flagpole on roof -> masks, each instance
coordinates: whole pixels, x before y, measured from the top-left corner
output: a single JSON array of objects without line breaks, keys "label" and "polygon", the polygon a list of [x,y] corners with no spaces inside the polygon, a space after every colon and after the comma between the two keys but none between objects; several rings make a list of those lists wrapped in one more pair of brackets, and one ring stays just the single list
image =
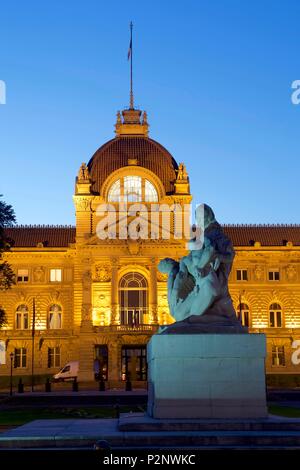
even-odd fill
[{"label": "flagpole on roof", "polygon": [[131,20],[130,25],[130,43],[128,53],[128,59],[130,59],[130,109],[134,109],[134,105],[133,88],[133,55],[132,38],[133,24]]}]

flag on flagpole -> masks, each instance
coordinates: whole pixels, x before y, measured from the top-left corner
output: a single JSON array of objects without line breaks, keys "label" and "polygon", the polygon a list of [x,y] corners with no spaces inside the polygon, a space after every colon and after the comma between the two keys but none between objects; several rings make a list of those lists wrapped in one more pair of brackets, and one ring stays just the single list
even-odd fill
[{"label": "flag on flagpole", "polygon": [[128,60],[130,59],[132,52],[132,38],[131,38],[129,47],[128,52],[128,57],[127,55]]},{"label": "flag on flagpole", "polygon": [[128,56],[127,54],[128,61],[132,55],[132,32],[133,24],[131,21],[130,26],[130,42],[128,52]]}]

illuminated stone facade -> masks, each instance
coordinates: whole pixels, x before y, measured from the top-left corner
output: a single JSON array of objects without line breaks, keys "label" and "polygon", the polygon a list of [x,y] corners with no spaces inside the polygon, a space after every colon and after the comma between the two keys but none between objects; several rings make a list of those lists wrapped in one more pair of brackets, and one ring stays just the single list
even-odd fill
[{"label": "illuminated stone facade", "polygon": [[[186,254],[186,241],[176,231],[174,219],[176,210],[181,207],[180,217],[183,225],[190,215],[188,209],[191,199],[188,176],[184,164],[178,165],[166,149],[148,137],[148,125],[146,113],[131,109],[117,115],[116,137],[102,146],[87,164],[82,164],[76,179],[74,201],[76,212],[76,227],[17,227],[7,230],[7,236],[13,240],[12,250],[4,256],[16,271],[17,283],[13,288],[2,294],[0,303],[7,313],[8,325],[0,331],[0,339],[6,340],[7,354],[14,353],[15,376],[31,375],[32,343],[35,351],[34,371],[36,375],[53,374],[69,360],[80,360],[79,381],[95,380],[95,372],[103,375],[111,387],[120,386],[128,376],[136,385],[144,386],[146,378],[145,346],[159,325],[171,323],[167,300],[166,278],[157,271],[157,263],[164,257],[178,258]],[[266,333],[268,345],[267,374],[298,374],[300,366],[292,363],[292,354],[297,350],[295,341],[300,338],[300,226],[225,226],[224,230],[235,244],[236,256],[230,280],[230,289],[237,312],[253,331]],[[117,203],[121,197],[131,203],[142,202],[148,210],[126,220],[139,232],[145,220],[153,222],[147,236],[135,240],[120,236],[124,227],[124,214]],[[108,201],[115,210],[116,226],[100,207]],[[164,235],[164,217],[170,217],[171,238]],[[9,358],[7,364],[0,366],[0,375],[9,375]],[[35,298],[35,335],[32,341],[33,302]],[[164,210],[150,212],[157,203],[166,205]],[[99,234],[108,233],[108,238],[102,240]],[[174,205],[170,214],[166,208]]]}]

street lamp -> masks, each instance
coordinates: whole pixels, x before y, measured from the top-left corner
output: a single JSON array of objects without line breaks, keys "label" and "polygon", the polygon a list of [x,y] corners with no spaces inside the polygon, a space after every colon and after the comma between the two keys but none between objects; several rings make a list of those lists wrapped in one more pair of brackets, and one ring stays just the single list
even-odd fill
[{"label": "street lamp", "polygon": [[12,351],[10,354],[10,362],[11,360],[10,367],[10,396],[12,396],[13,392],[13,380],[12,382],[13,374],[13,364],[14,354]]}]

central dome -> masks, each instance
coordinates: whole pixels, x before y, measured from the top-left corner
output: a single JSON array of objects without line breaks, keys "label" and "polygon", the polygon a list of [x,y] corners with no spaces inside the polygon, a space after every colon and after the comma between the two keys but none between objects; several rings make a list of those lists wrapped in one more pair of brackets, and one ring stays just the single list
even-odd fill
[{"label": "central dome", "polygon": [[91,180],[91,189],[94,194],[100,194],[102,186],[107,177],[116,170],[129,165],[129,160],[136,160],[138,165],[150,170],[160,178],[165,188],[166,194],[172,194],[174,191],[174,183],[176,179],[176,172],[178,165],[170,153],[159,143],[144,135],[120,135],[106,143],[97,150],[89,162],[88,167]]}]

